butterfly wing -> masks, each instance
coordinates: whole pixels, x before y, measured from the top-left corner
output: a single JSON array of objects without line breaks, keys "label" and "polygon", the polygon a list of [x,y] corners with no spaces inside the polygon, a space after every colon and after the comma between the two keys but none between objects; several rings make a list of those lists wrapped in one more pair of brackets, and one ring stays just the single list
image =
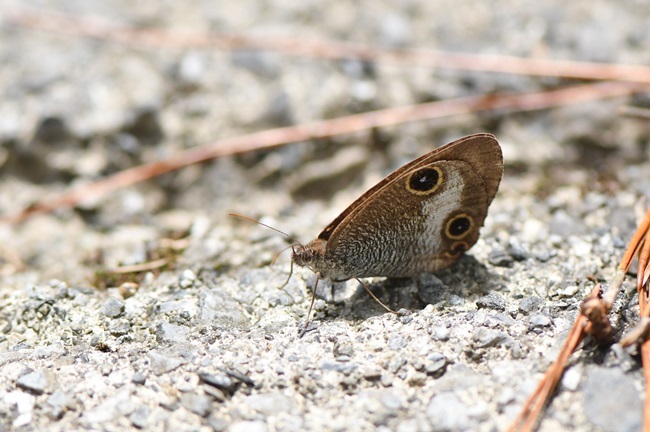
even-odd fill
[{"label": "butterfly wing", "polygon": [[374,276],[406,277],[442,269],[452,264],[477,241],[480,229],[487,214],[488,207],[495,195],[503,173],[503,163],[501,150],[495,138],[489,134],[479,134],[466,137],[439,148],[405,165],[391,174],[363,195],[349,207],[319,235],[320,239],[327,240],[327,259],[337,263],[339,279]]}]

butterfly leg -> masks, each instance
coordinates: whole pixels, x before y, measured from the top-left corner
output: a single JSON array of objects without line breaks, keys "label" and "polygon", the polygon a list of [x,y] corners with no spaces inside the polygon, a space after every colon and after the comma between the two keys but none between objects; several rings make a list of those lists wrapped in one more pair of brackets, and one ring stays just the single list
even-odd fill
[{"label": "butterfly leg", "polygon": [[399,315],[399,313],[391,309],[383,303],[381,301],[367,286],[367,285],[358,278],[355,278],[362,286],[370,296],[388,312],[392,313],[396,315]]},{"label": "butterfly leg", "polygon": [[309,330],[310,317],[313,306],[315,302],[316,292],[318,284],[319,278],[317,277],[314,284],[312,296],[310,304],[308,309],[307,316],[304,328],[301,330],[299,334],[299,338],[302,338],[310,329]]}]

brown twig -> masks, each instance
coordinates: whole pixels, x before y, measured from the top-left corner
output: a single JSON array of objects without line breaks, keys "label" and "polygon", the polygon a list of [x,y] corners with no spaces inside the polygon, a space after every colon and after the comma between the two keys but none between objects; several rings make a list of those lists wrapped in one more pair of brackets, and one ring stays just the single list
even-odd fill
[{"label": "brown twig", "polygon": [[285,38],[269,36],[228,35],[150,28],[146,29],[133,27],[87,16],[83,17],[50,11],[20,8],[5,10],[5,22],[11,25],[80,37],[85,37],[147,47],[158,47],[184,49],[191,48],[206,48],[222,50],[249,50],[270,51],[292,56],[311,57],[331,59],[347,59],[351,58],[378,62],[414,65],[426,67],[506,73],[533,76],[549,76],[593,80],[614,80],[650,84],[650,68],[646,66],[523,58],[510,56],[486,55],[419,49],[386,49],[337,41],[309,41],[302,38]]},{"label": "brown twig", "polygon": [[576,319],[557,359],[549,368],[537,387],[524,404],[520,413],[508,430],[512,432],[517,431],[532,431],[538,420],[542,410],[547,403],[560,380],[567,363],[568,359],[578,345],[585,338],[584,327],[588,321],[581,313]]},{"label": "brown twig", "polygon": [[374,128],[391,126],[406,122],[445,117],[489,110],[514,111],[529,111],[627,95],[646,90],[647,86],[629,83],[611,82],[573,86],[550,91],[516,94],[477,96],[386,109],[300,125],[267,130],[237,137],[224,139],[179,153],[165,160],[152,162],[124,170],[103,179],[87,184],[48,200],[41,201],[15,214],[0,216],[0,223],[14,223],[22,221],[33,215],[52,211],[59,208],[75,205],[88,197],[96,198],[110,192],[163,174],[193,164],[224,156],[277,147],[288,143],[318,139],[357,132]]},{"label": "brown twig", "polygon": [[623,116],[634,117],[643,120],[650,120],[650,109],[642,107],[634,106],[624,106],[619,109],[619,114]]},{"label": "brown twig", "polygon": [[[524,404],[520,413],[508,430],[521,432],[533,430],[539,419],[542,409],[549,401],[553,392],[560,380],[569,357],[579,343],[589,334],[597,340],[607,340],[611,338],[613,330],[607,316],[611,310],[613,302],[620,289],[635,255],[639,254],[640,268],[650,265],[647,256],[641,264],[644,249],[650,240],[650,209],[646,215],[631,240],[612,280],[605,294],[601,296],[602,292],[600,286],[595,287],[583,302],[581,306],[581,311],[576,320],[557,360],[551,365],[533,393]],[[646,338],[641,347],[643,365],[646,382],[646,404],[644,410],[644,430],[650,430],[650,343],[647,339],[647,331],[639,327],[634,335],[640,335],[645,332]],[[636,285],[640,289],[639,298],[641,310],[644,317],[650,316],[650,308],[647,303],[647,294],[645,288],[641,293],[640,285]]]},{"label": "brown twig", "polygon": [[163,267],[169,263],[169,259],[164,258],[144,263],[124,266],[114,267],[106,272],[113,274],[121,274],[138,273],[158,269]]}]

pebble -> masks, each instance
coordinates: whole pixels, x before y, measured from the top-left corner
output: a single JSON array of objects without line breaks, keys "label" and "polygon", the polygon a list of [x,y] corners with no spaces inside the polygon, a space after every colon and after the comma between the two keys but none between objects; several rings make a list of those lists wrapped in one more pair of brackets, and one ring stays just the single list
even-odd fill
[{"label": "pebble", "polygon": [[531,328],[544,327],[551,325],[551,318],[545,315],[539,314],[534,314],[536,315],[531,315],[528,321]]},{"label": "pebble", "polygon": [[19,378],[16,382],[17,387],[30,392],[36,395],[43,394],[48,386],[48,380],[42,370],[38,370],[24,375]]},{"label": "pebble", "polygon": [[108,329],[110,334],[117,337],[120,336],[125,335],[129,333],[131,329],[131,325],[129,321],[124,319],[118,319],[116,320],[112,320],[109,324]]},{"label": "pebble", "polygon": [[498,248],[489,252],[488,257],[488,262],[494,266],[503,267],[509,267],[513,265],[514,259],[508,252],[502,249]]},{"label": "pebble", "polygon": [[630,432],[642,430],[642,421],[643,403],[635,384],[635,379],[616,368],[608,368],[593,366],[588,369],[584,386],[584,413],[588,421],[596,427],[608,431],[619,431]]},{"label": "pebble", "polygon": [[177,368],[186,362],[181,359],[169,357],[165,355],[154,352],[149,352],[148,355],[152,372],[156,375],[161,375],[169,372]]},{"label": "pebble", "polygon": [[3,398],[3,402],[10,407],[15,407],[18,415],[14,420],[12,425],[15,429],[31,423],[36,399],[34,395],[20,391],[11,391],[4,394]]},{"label": "pebble", "polygon": [[95,428],[104,423],[116,420],[120,417],[131,414],[135,408],[131,402],[130,404],[130,391],[128,388],[124,388],[119,390],[112,396],[105,399],[90,410],[83,413],[82,420],[85,425],[90,428]]},{"label": "pebble", "polygon": [[180,398],[181,405],[188,410],[202,417],[207,417],[210,413],[212,409],[212,399],[208,396],[203,394],[189,393],[183,393]]},{"label": "pebble", "polygon": [[529,252],[519,240],[515,237],[510,237],[507,249],[507,253],[516,261],[521,261],[526,260],[529,256]]},{"label": "pebble", "polygon": [[50,408],[48,415],[54,419],[59,419],[65,414],[67,410],[71,410],[75,408],[75,403],[74,398],[60,390],[56,390],[48,399],[47,402]]},{"label": "pebble", "polygon": [[131,381],[135,384],[142,385],[144,385],[146,381],[146,377],[145,374],[139,371],[138,371],[133,374],[132,379]]},{"label": "pebble", "polygon": [[484,348],[498,346],[502,345],[511,339],[507,334],[501,331],[497,330],[487,329],[482,327],[478,327],[474,332],[472,336],[472,340],[474,341],[474,345],[479,348]]},{"label": "pebble", "polygon": [[124,312],[125,306],[123,300],[116,298],[112,297],[107,299],[101,309],[101,313],[105,316],[111,318],[115,318],[119,316]]},{"label": "pebble", "polygon": [[337,338],[334,344],[333,350],[333,354],[337,357],[346,356],[349,358],[354,354],[354,350],[353,345],[351,341],[347,336],[343,338]]},{"label": "pebble", "polygon": [[433,337],[440,341],[446,341],[449,339],[450,335],[450,330],[445,326],[437,326],[432,329],[431,333]]},{"label": "pebble", "polygon": [[444,372],[448,362],[446,358],[441,354],[432,354],[427,357],[427,361],[425,365],[425,370],[428,375],[437,376],[435,377],[441,376]]},{"label": "pebble", "polygon": [[148,406],[143,405],[139,407],[129,415],[129,419],[135,428],[144,429],[148,426],[148,422],[150,414],[150,410]]},{"label": "pebble", "polygon": [[187,289],[193,286],[197,283],[197,279],[195,274],[192,270],[188,269],[184,269],[179,278],[179,286],[183,289]]},{"label": "pebble", "polygon": [[269,393],[255,394],[250,396],[246,399],[245,404],[257,412],[267,416],[272,416],[280,412],[288,414],[294,410],[291,399],[285,395],[279,392],[275,392],[273,393]]},{"label": "pebble", "polygon": [[407,343],[406,339],[400,336],[395,336],[389,340],[389,348],[392,350],[400,350],[406,347]]},{"label": "pebble", "polygon": [[494,309],[492,310],[504,311],[506,308],[506,302],[504,298],[498,294],[493,292],[483,297],[479,298],[476,302],[477,308],[482,309],[480,308]]},{"label": "pebble", "polygon": [[426,413],[430,423],[436,431],[468,430],[471,424],[468,412],[469,407],[461,402],[455,394],[451,393],[442,393],[434,396],[430,401],[427,408]]},{"label": "pebble", "polygon": [[215,374],[204,372],[199,372],[198,375],[200,380],[205,383],[212,386],[220,389],[231,394],[234,393],[238,386],[236,382],[226,374]]},{"label": "pebble", "polygon": [[538,297],[532,296],[524,299],[519,303],[519,311],[525,315],[528,315],[541,309],[545,301]]},{"label": "pebble", "polygon": [[187,342],[190,331],[189,327],[183,325],[179,325],[171,324],[163,320],[156,328],[156,337],[159,342],[178,343]]}]

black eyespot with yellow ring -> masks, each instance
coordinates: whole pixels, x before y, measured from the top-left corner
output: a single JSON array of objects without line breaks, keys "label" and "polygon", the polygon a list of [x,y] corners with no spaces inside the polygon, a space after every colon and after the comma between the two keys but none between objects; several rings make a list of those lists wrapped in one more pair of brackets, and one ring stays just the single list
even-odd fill
[{"label": "black eyespot with yellow ring", "polygon": [[449,238],[455,240],[460,240],[466,237],[472,230],[474,226],[474,222],[473,218],[469,215],[465,213],[461,213],[451,218],[447,223],[445,229],[445,235]]},{"label": "black eyespot with yellow ring", "polygon": [[444,180],[444,176],[442,170],[436,166],[424,167],[416,170],[407,177],[406,184],[407,189],[411,192],[418,195],[428,195],[434,193],[440,186]]}]

